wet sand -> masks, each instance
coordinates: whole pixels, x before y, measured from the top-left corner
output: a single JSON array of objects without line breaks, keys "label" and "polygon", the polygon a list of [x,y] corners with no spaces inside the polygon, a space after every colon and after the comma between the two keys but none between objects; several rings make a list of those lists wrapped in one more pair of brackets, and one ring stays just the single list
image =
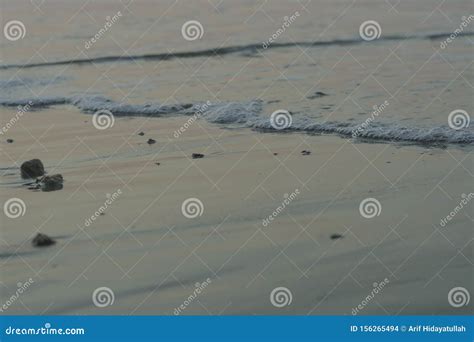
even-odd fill
[{"label": "wet sand", "polygon": [[[116,118],[114,126],[103,131],[93,128],[91,115],[82,114],[74,107],[67,106],[26,113],[24,118],[8,132],[14,143],[2,143],[2,203],[13,196],[22,199],[26,206],[25,215],[15,219],[2,218],[1,254],[2,302],[14,294],[18,283],[33,279],[32,285],[8,307],[7,314],[137,314],[170,315],[209,277],[210,282],[195,299],[189,302],[181,314],[349,314],[374,290],[374,283],[388,282],[357,314],[469,314],[473,304],[454,309],[448,302],[448,291],[461,285],[472,293],[472,202],[443,228],[439,223],[459,202],[472,177],[472,153],[458,146],[444,149],[410,145],[359,143],[334,136],[317,136],[297,134],[263,134],[244,129],[234,130],[223,129],[198,120],[178,138],[171,136],[188,118]],[[20,170],[14,161],[41,158],[49,174],[60,173],[64,178],[64,189],[52,192],[34,192],[21,185]],[[92,294],[98,287],[109,287],[115,295],[114,304],[101,308],[93,305]],[[291,290],[292,303],[279,309],[270,302],[271,290],[281,286]],[[365,198],[376,198],[381,204],[380,215],[369,219],[360,215],[359,205]],[[182,214],[182,202],[189,198],[197,198],[203,203],[202,215],[189,219]],[[31,247],[31,240],[38,230],[57,240],[54,246],[39,248]],[[106,210],[87,226],[86,221],[119,189],[120,194]],[[290,196],[292,201],[268,224],[262,223]],[[203,159],[191,159],[192,152],[205,154]],[[1,108],[1,116],[10,114],[9,109]],[[155,139],[157,144],[147,145],[146,140]],[[332,239],[331,234],[341,234],[342,238]],[[310,155],[301,155],[303,150],[311,151]]]}]

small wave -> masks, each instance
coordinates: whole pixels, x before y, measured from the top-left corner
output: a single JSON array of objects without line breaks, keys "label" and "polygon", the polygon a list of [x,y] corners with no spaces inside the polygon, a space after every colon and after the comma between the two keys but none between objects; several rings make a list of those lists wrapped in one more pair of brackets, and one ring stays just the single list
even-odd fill
[{"label": "small wave", "polygon": [[157,117],[200,114],[200,116],[209,122],[227,127],[243,127],[265,132],[283,133],[288,132],[299,132],[311,134],[336,134],[340,136],[349,138],[353,136],[353,132],[357,131],[357,138],[366,140],[400,142],[408,142],[422,144],[453,144],[466,145],[474,143],[474,131],[468,128],[460,130],[455,130],[446,125],[430,127],[404,126],[397,123],[383,122],[373,122],[362,130],[358,129],[361,123],[335,121],[317,122],[313,118],[302,116],[293,118],[292,126],[281,131],[273,128],[269,118],[261,115],[263,111],[263,100],[254,100],[243,102],[234,102],[206,103],[202,102],[166,105],[157,103],[131,104],[118,102],[99,96],[74,96],[72,97],[47,97],[38,99],[0,100],[0,105],[16,107],[28,104],[34,109],[38,109],[56,105],[70,104],[76,107],[85,113],[91,113],[105,109],[110,111],[115,116],[140,116]]},{"label": "small wave", "polygon": [[[36,63],[22,64],[14,64],[0,65],[0,69],[30,68],[54,66],[67,65],[77,65],[95,63],[126,62],[137,60],[166,60],[187,58],[208,57],[223,56],[229,54],[242,53],[245,55],[254,55],[259,51],[270,49],[296,47],[304,47],[339,46],[361,44],[372,44],[378,42],[408,40],[437,40],[449,37],[452,33],[429,33],[431,34],[401,35],[386,35],[374,41],[368,42],[360,38],[344,39],[337,39],[325,41],[307,42],[308,41],[296,42],[275,42],[271,44],[264,49],[261,43],[223,47],[192,51],[145,54],[141,55],[113,56],[102,56],[90,58],[63,60]],[[473,36],[474,32],[461,32],[456,37],[464,37]]]},{"label": "small wave", "polygon": [[28,105],[32,109],[39,109],[44,108],[55,105],[61,105],[70,103],[70,99],[63,97],[44,97],[42,98],[28,98],[16,100],[0,100],[0,105],[6,107],[13,107],[24,106]]},{"label": "small wave", "polygon": [[[465,145],[474,143],[474,131],[470,130],[454,130],[447,125],[443,126],[427,127],[412,126],[408,127],[394,123],[380,122],[373,122],[362,131],[357,131],[360,125],[352,122],[344,122],[332,121],[320,123],[308,118],[302,118],[298,120],[294,120],[292,126],[284,131],[302,132],[316,134],[336,134],[343,137],[351,138],[356,130],[358,139],[387,141],[396,142],[407,142],[423,144],[458,144]],[[249,127],[265,131],[275,131],[268,120],[260,120],[249,123]]]},{"label": "small wave", "polygon": [[22,87],[26,87],[45,86],[61,82],[67,80],[67,78],[62,76],[57,76],[56,78],[50,79],[31,78],[27,77],[25,78],[21,78],[17,77],[9,80],[0,80],[0,89],[3,91],[8,91],[13,88]]}]

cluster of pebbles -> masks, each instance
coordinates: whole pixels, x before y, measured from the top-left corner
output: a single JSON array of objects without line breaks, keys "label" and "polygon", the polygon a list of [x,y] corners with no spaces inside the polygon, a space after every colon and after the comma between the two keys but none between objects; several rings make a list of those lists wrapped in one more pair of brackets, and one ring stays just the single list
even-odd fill
[{"label": "cluster of pebbles", "polygon": [[[20,168],[22,179],[35,179],[33,182],[27,183],[28,189],[47,192],[54,191],[62,189],[64,180],[61,174],[46,175],[43,163],[38,159],[33,159],[24,162]],[[57,242],[46,234],[38,233],[33,239],[31,244],[35,247],[42,247],[51,246]]]}]

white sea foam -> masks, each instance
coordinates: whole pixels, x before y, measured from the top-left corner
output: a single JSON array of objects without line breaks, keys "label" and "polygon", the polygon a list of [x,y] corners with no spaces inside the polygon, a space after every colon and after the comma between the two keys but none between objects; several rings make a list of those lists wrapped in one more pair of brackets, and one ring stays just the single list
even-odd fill
[{"label": "white sea foam", "polygon": [[[185,115],[193,115],[198,109],[202,111],[203,103],[206,103],[205,111],[199,116],[212,123],[224,125],[225,127],[238,126],[266,132],[301,132],[313,134],[335,134],[345,137],[351,138],[354,130],[358,128],[361,122],[347,122],[336,121],[318,122],[314,119],[306,116],[299,116],[294,118],[291,127],[284,130],[277,131],[272,127],[269,117],[262,115],[263,109],[263,100],[254,100],[243,102],[221,102],[217,103],[205,102],[165,105],[158,103],[132,104],[118,102],[99,96],[76,96],[72,97],[58,97],[30,98],[18,100],[0,100],[0,105],[17,107],[28,103],[32,109],[39,109],[54,105],[69,104],[75,106],[85,113],[91,113],[101,110],[108,110],[115,116],[150,116],[155,117]],[[404,126],[397,123],[376,121],[371,123],[358,135],[357,139],[420,143],[425,144],[474,144],[474,130],[470,128],[459,130],[453,130],[447,125],[426,127],[416,126]]]}]

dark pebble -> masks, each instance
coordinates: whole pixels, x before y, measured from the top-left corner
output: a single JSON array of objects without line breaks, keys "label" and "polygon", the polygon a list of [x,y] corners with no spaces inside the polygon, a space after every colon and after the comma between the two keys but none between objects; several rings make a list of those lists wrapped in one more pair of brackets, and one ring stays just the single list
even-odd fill
[{"label": "dark pebble", "polygon": [[12,143],[15,141],[12,139],[7,139],[6,142],[8,143]]},{"label": "dark pebble", "polygon": [[204,156],[204,154],[198,153],[192,153],[192,159],[196,159],[203,158]]},{"label": "dark pebble", "polygon": [[331,234],[330,237],[333,241],[334,240],[338,239],[343,238],[343,235],[336,233],[335,234]]},{"label": "dark pebble", "polygon": [[316,92],[312,95],[307,97],[309,99],[314,99],[326,96],[327,96],[329,95],[323,92],[318,91]]},{"label": "dark pebble", "polygon": [[31,159],[33,160],[26,161],[22,164],[20,168],[21,170],[21,176],[23,179],[34,178],[39,177],[44,175],[44,167],[42,162],[38,159]]},{"label": "dark pebble", "polygon": [[158,166],[162,164],[158,162],[156,162],[155,165],[159,165]]},{"label": "dark pebble", "polygon": [[304,155],[310,155],[311,153],[312,152],[308,150],[305,150],[301,151],[301,154]]},{"label": "dark pebble", "polygon": [[156,140],[150,138],[150,140],[149,138],[147,142],[149,145],[157,143],[156,142]]},{"label": "dark pebble", "polygon": [[143,136],[146,134],[143,132],[139,132],[138,134],[139,136]]},{"label": "dark pebble", "polygon": [[34,247],[43,247],[52,245],[56,243],[56,241],[44,234],[39,233],[33,238],[32,243]]},{"label": "dark pebble", "polygon": [[275,153],[272,154],[275,155],[275,156],[279,154],[275,152]]},{"label": "dark pebble", "polygon": [[39,183],[41,190],[45,192],[54,191],[63,189],[63,176],[60,174],[54,174],[56,175],[46,176],[42,177],[41,179],[37,180],[37,183]]}]

